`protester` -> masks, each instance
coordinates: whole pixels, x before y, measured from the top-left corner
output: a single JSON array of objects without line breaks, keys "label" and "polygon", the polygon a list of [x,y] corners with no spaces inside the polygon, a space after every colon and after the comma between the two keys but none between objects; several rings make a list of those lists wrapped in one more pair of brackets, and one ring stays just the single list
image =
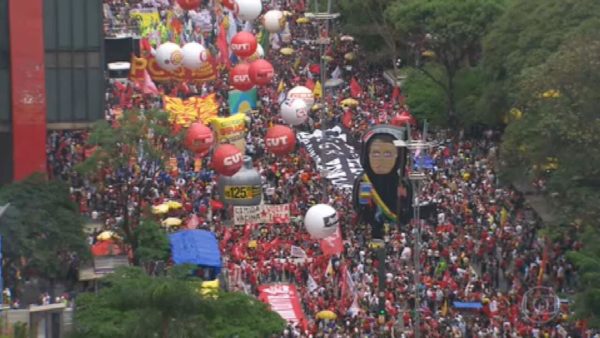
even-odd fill
[{"label": "protester", "polygon": [[[170,200],[182,201],[185,220],[197,217],[196,228],[213,230],[220,240],[227,288],[257,295],[261,284],[282,282],[296,284],[307,321],[306,330],[291,324],[284,330],[283,337],[366,337],[387,336],[411,337],[415,326],[415,307],[420,311],[422,336],[429,337],[551,337],[581,336],[581,330],[557,314],[548,320],[532,321],[523,316],[521,305],[524,294],[534,286],[549,286],[557,292],[570,292],[575,286],[574,267],[566,260],[565,253],[581,244],[568,237],[549,244],[539,233],[541,221],[525,201],[522,194],[509,187],[499,185],[496,169],[499,142],[491,131],[481,138],[469,138],[442,130],[428,136],[439,145],[426,153],[433,161],[421,199],[437,205],[436,213],[423,220],[420,252],[421,278],[419,288],[415,289],[413,255],[416,236],[414,224],[389,225],[385,245],[387,253],[385,262],[379,262],[371,247],[369,226],[360,222],[352,207],[350,194],[322,177],[313,158],[302,146],[288,156],[276,157],[266,152],[263,138],[270,124],[282,123],[279,113],[280,83],[288,90],[296,85],[314,86],[319,76],[309,68],[320,59],[318,47],[302,42],[304,37],[317,36],[318,26],[295,24],[301,12],[295,11],[289,21],[295,55],[286,57],[273,48],[265,56],[277,71],[272,84],[258,89],[261,106],[258,113],[251,113],[247,136],[248,152],[263,179],[264,191],[272,187],[273,194],[265,195],[265,204],[290,203],[291,220],[272,224],[250,224],[232,227],[225,211],[217,202],[217,178],[209,168],[194,172],[194,157],[179,147],[171,148],[165,143],[165,151],[176,158],[180,176],[176,179],[149,161],[117,172],[104,171],[98,179],[102,184],[85,179],[74,171],[75,164],[85,160],[88,131],[51,132],[48,139],[48,171],[52,177],[70,182],[73,200],[79,204],[81,213],[103,222],[105,231],[116,228],[125,216],[116,198],[119,187],[129,184],[133,188],[127,202],[129,206],[154,205]],[[409,111],[400,90],[394,88],[383,78],[381,70],[360,60],[348,61],[343,56],[350,52],[360,55],[360,47],[353,42],[339,42],[325,53],[331,57],[326,73],[344,80],[344,85],[324,90],[323,121],[319,110],[297,131],[342,125],[352,144],[370,126],[389,123],[396,114]],[[344,251],[330,259],[303,228],[302,217],[311,205],[321,202],[329,204],[339,212]],[[113,123],[119,110],[131,108],[149,109],[161,107],[160,96],[144,94],[131,82],[123,89],[111,84],[107,92],[107,120]],[[171,5],[166,1],[105,1],[107,27],[126,27],[131,21],[129,10],[135,7],[153,7],[162,12]],[[177,92],[182,98],[216,92],[221,105],[220,116],[227,116],[227,79],[222,77],[202,86],[193,86],[187,93]],[[378,266],[385,263],[385,320],[379,321]],[[454,301],[481,303],[482,311],[470,313],[455,309]],[[343,108],[338,102],[351,96],[359,97],[357,107]],[[337,316],[336,320],[316,319],[316,313],[331,309]],[[163,93],[171,93],[178,87],[177,83],[156,83]],[[292,247],[302,248],[307,259],[292,259]],[[415,125],[410,132],[414,138],[421,137],[421,132]],[[420,303],[415,305],[418,290]]]}]

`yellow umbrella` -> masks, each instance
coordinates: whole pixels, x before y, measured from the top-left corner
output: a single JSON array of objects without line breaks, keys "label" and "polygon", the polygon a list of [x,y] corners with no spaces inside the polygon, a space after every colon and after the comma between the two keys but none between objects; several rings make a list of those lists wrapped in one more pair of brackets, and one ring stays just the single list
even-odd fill
[{"label": "yellow umbrella", "polygon": [[168,205],[168,206],[170,210],[174,210],[182,208],[182,203],[175,201],[169,201],[165,203]]},{"label": "yellow umbrella", "polygon": [[298,18],[296,21],[297,24],[306,24],[310,23],[310,19],[309,19],[305,17],[300,17],[302,18]]},{"label": "yellow umbrella", "polygon": [[333,320],[337,319],[337,315],[332,311],[328,310],[324,310],[322,311],[321,311],[316,314],[316,318],[321,319],[326,319]]},{"label": "yellow umbrella", "polygon": [[216,279],[212,281],[203,281],[201,284],[200,293],[204,296],[208,296],[217,297],[218,292],[220,285],[219,281],[220,280]]},{"label": "yellow umbrella", "polygon": [[280,49],[280,52],[282,55],[289,56],[295,53],[294,49],[287,47]]},{"label": "yellow umbrella", "polygon": [[342,100],[341,103],[342,106],[357,106],[359,102],[356,100],[352,98],[349,98]]},{"label": "yellow umbrella", "polygon": [[178,218],[174,217],[169,217],[162,222],[163,225],[167,227],[172,227],[179,226],[182,224],[182,220]]},{"label": "yellow umbrella", "polygon": [[324,57],[323,55],[323,60],[327,62],[329,62],[333,61],[333,58],[331,56],[325,55]]},{"label": "yellow umbrella", "polygon": [[344,55],[344,59],[348,61],[353,61],[356,57],[355,53],[351,52],[349,52]]},{"label": "yellow umbrella", "polygon": [[314,104],[311,109],[312,111],[316,111],[322,108],[324,106],[321,104]]},{"label": "yellow umbrella", "polygon": [[152,213],[155,214],[163,214],[167,213],[169,209],[169,205],[166,203],[162,203],[164,204],[156,205],[152,206]]},{"label": "yellow umbrella", "polygon": [[434,52],[430,50],[427,50],[422,52],[422,56],[429,57],[433,57],[435,56],[435,52]]},{"label": "yellow umbrella", "polygon": [[104,231],[97,236],[97,240],[102,241],[106,241],[111,239],[117,237],[115,233],[112,231]]}]

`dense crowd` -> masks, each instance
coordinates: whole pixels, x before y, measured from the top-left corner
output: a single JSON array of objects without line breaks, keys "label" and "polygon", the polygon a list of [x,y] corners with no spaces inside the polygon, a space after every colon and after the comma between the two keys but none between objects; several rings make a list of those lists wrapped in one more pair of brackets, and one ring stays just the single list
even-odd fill
[{"label": "dense crowd", "polygon": [[[217,176],[205,165],[201,171],[194,171],[194,156],[178,147],[165,146],[165,151],[177,158],[179,177],[173,177],[154,163],[142,160],[116,172],[105,170],[94,179],[85,178],[74,172],[74,165],[86,158],[87,131],[51,132],[48,143],[48,169],[52,176],[70,182],[73,196],[83,214],[102,221],[106,230],[116,228],[124,217],[122,203],[126,203],[130,212],[139,207],[155,205],[168,200],[182,201],[185,218],[197,218],[196,228],[213,230],[220,240],[228,289],[257,294],[257,287],[263,283],[286,282],[297,284],[308,326],[306,332],[291,324],[285,329],[284,337],[373,337],[380,336],[411,337],[415,323],[415,308],[419,309],[422,335],[430,337],[583,337],[582,328],[566,320],[568,309],[545,318],[525,318],[521,304],[524,293],[537,286],[550,287],[558,293],[570,292],[575,284],[574,268],[565,258],[565,252],[581,244],[568,237],[549,244],[538,232],[542,224],[521,193],[500,184],[495,170],[498,156],[498,135],[491,130],[473,139],[446,131],[433,132],[430,137],[439,144],[428,153],[434,160],[434,169],[427,172],[429,180],[421,193],[423,198],[436,204],[438,210],[424,221],[421,233],[421,278],[418,290],[421,303],[415,304],[413,251],[416,234],[414,224],[390,225],[386,235],[386,261],[381,263],[370,247],[370,229],[354,213],[349,192],[337,189],[321,176],[309,154],[301,147],[288,156],[276,157],[265,152],[264,135],[270,124],[280,123],[278,84],[283,81],[287,89],[313,80],[309,66],[319,60],[319,49],[296,38],[291,44],[297,53],[292,57],[280,55],[274,48],[266,56],[278,72],[272,84],[259,89],[261,109],[251,115],[247,134],[248,152],[263,179],[264,188],[274,188],[274,193],[264,197],[269,204],[291,203],[291,223],[229,226],[226,210],[217,202]],[[339,42],[326,53],[333,59],[327,65],[327,73],[340,72],[345,85],[325,90],[325,120],[320,120],[320,112],[315,112],[301,129],[312,130],[317,127],[340,125],[345,111],[337,102],[350,96],[349,84],[354,77],[364,90],[358,106],[352,109],[352,120],[344,129],[355,138],[371,125],[388,123],[397,113],[408,109],[379,70],[361,62],[344,60],[346,52],[360,53],[359,46],[352,42]],[[302,216],[311,205],[320,202],[328,203],[339,211],[345,251],[330,261],[322,254],[320,246],[303,228]],[[143,110],[160,106],[160,97],[142,94],[131,83],[127,88],[135,94],[124,98],[120,89],[110,86],[107,93],[107,120],[114,121],[114,111],[131,106]],[[177,95],[188,96],[216,92],[221,105],[220,115],[228,116],[226,73],[219,79]],[[114,16],[107,19],[111,25],[128,21],[127,12],[132,6],[167,6],[168,2],[107,1],[106,5]],[[383,322],[378,320],[378,266],[385,263],[385,307],[387,315]],[[318,34],[319,26],[294,24],[297,13],[289,21],[292,35],[305,37]],[[459,310],[453,306],[455,301],[481,303],[482,309],[477,311]],[[321,320],[314,316],[323,309],[337,313],[337,320]],[[301,247],[307,254],[308,259],[291,259],[291,246]],[[125,186],[132,192],[125,201],[118,199]],[[158,84],[168,94],[176,84]],[[411,131],[416,138],[421,132],[414,125]],[[348,286],[348,274],[353,282]]]}]

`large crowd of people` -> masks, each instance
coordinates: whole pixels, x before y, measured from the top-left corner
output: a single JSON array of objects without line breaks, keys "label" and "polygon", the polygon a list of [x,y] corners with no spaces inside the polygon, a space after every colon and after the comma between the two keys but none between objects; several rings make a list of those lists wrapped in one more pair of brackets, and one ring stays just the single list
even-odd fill
[{"label": "large crowd of people", "polygon": [[[381,263],[370,246],[370,227],[356,216],[348,191],[338,189],[322,177],[309,153],[300,146],[289,156],[276,157],[266,152],[263,138],[269,125],[280,122],[278,85],[282,82],[287,89],[313,81],[309,66],[320,59],[318,48],[293,38],[294,56],[286,56],[271,48],[265,57],[276,68],[276,77],[270,85],[259,88],[260,109],[249,115],[251,121],[247,133],[248,152],[262,177],[265,188],[273,188],[273,193],[264,197],[271,204],[291,203],[292,217],[289,223],[232,226],[220,204],[211,203],[217,199],[217,176],[205,165],[201,171],[194,171],[194,157],[181,147],[165,148],[169,155],[177,158],[179,176],[175,177],[144,160],[115,172],[105,170],[93,179],[81,177],[73,167],[86,158],[88,131],[54,131],[48,138],[48,170],[52,176],[70,182],[73,197],[83,214],[102,222],[105,231],[118,227],[124,215],[118,191],[129,184],[131,193],[126,202],[130,210],[142,205],[154,205],[169,200],[182,201],[185,218],[197,217],[196,228],[213,230],[220,240],[227,288],[255,294],[260,284],[283,282],[296,284],[307,321],[305,330],[290,323],[282,337],[412,337],[415,326],[415,309],[419,309],[420,331],[424,337],[583,337],[585,329],[567,320],[569,309],[563,306],[560,312],[546,314],[544,318],[531,318],[523,310],[523,297],[531,289],[543,286],[560,293],[570,292],[575,286],[574,268],[565,258],[565,253],[580,244],[570,237],[549,244],[539,233],[541,221],[525,201],[522,194],[507,186],[500,186],[496,171],[499,136],[492,130],[472,138],[445,130],[435,131],[428,137],[439,144],[428,152],[435,162],[422,193],[422,198],[435,203],[438,209],[424,221],[421,232],[420,283],[415,287],[413,254],[416,232],[415,223],[389,226],[385,237],[386,259]],[[409,109],[382,75],[381,71],[358,59],[350,61],[343,58],[347,52],[362,53],[354,41],[340,42],[326,53],[332,60],[327,65],[327,74],[336,71],[345,84],[325,90],[323,107],[327,107],[324,121],[316,111],[300,129],[309,131],[322,126],[344,125],[346,132],[356,139],[370,126],[388,123],[396,114]],[[340,213],[344,252],[330,260],[322,254],[320,246],[303,228],[302,217],[311,205],[321,202],[330,204]],[[107,28],[129,22],[128,9],[138,6],[156,6],[161,10],[171,5],[166,1],[127,1],[105,0]],[[222,116],[228,116],[226,72],[216,80],[176,95],[187,96],[217,93]],[[342,123],[344,109],[337,103],[350,95],[349,82],[355,78],[364,90],[357,106],[352,109],[352,122]],[[143,94],[130,83],[134,96],[127,98],[127,106],[143,110],[160,107],[160,96]],[[126,108],[120,90],[110,85],[107,91],[107,120],[114,121],[114,110]],[[295,11],[288,21],[292,37],[316,36],[319,26],[295,24],[295,19],[302,14]],[[379,319],[378,268],[385,263],[385,319]],[[306,253],[307,259],[292,259],[291,246],[301,247]],[[481,304],[480,310],[463,310],[454,306],[456,302]],[[337,316],[336,320],[317,319],[316,313],[331,309]],[[168,94],[176,83],[158,84]],[[412,125],[413,136],[420,136],[419,128]],[[348,274],[353,282],[348,286]]]}]

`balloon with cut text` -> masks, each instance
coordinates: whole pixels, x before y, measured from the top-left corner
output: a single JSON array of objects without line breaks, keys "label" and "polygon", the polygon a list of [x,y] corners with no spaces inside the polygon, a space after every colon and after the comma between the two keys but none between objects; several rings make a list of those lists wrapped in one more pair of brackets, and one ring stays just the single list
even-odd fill
[{"label": "balloon with cut text", "polygon": [[285,27],[285,18],[283,12],[276,10],[268,10],[263,17],[262,22],[265,29],[271,33],[277,33],[282,31]]},{"label": "balloon with cut text", "polygon": [[331,236],[336,233],[339,223],[337,212],[334,208],[326,204],[318,204],[311,207],[307,212],[304,218],[304,224],[307,231],[314,239],[322,239]]},{"label": "balloon with cut text", "polygon": [[261,14],[262,10],[262,4],[261,0],[236,0],[234,7],[234,12],[238,18],[243,20],[250,21],[255,20]]},{"label": "balloon with cut text", "polygon": [[203,64],[208,61],[208,52],[205,47],[200,44],[196,42],[191,42],[184,45],[181,50],[183,55],[182,65],[186,68],[192,70],[196,70],[202,67]]},{"label": "balloon with cut text", "polygon": [[262,86],[266,85],[270,83],[274,76],[274,69],[270,62],[263,59],[259,59],[251,63],[249,69],[249,76],[252,82],[257,85]]},{"label": "balloon with cut text", "polygon": [[243,156],[239,149],[233,145],[229,144],[220,144],[216,149],[212,157],[212,167],[218,174],[226,176],[231,176],[239,171],[243,164]]},{"label": "balloon with cut text", "polygon": [[183,59],[183,54],[181,48],[176,44],[171,42],[167,42],[162,44],[156,49],[156,53],[155,57],[158,64],[161,68],[167,71],[172,72],[178,69],[182,65]]},{"label": "balloon with cut text", "polygon": [[234,35],[231,40],[230,46],[234,54],[240,58],[244,58],[252,56],[255,52],[257,48],[257,39],[253,34],[248,32],[242,31]]},{"label": "balloon with cut text", "polygon": [[213,145],[215,140],[214,135],[211,129],[201,123],[192,123],[188,129],[186,135],[184,143],[187,148],[191,151],[200,156],[204,156],[208,153]]},{"label": "balloon with cut text", "polygon": [[290,128],[286,126],[280,125],[274,125],[268,129],[265,138],[265,144],[267,151],[279,156],[285,155],[290,153],[295,149],[296,141],[296,137],[294,131]]},{"label": "balloon with cut text", "polygon": [[296,86],[289,91],[287,95],[288,100],[289,99],[299,99],[303,100],[308,108],[312,107],[315,101],[313,91],[310,89],[304,86]]},{"label": "balloon with cut text", "polygon": [[233,68],[230,73],[230,85],[237,89],[241,91],[246,91],[251,89],[254,85],[249,75],[249,71],[250,65],[246,63],[240,63]]},{"label": "balloon with cut text", "polygon": [[193,10],[198,8],[201,4],[201,0],[177,0],[178,5],[183,9],[186,10]]},{"label": "balloon with cut text", "polygon": [[282,119],[287,123],[294,126],[300,125],[306,121],[308,117],[308,109],[306,104],[303,100],[299,99],[286,99],[281,105],[281,111],[280,109]]}]

